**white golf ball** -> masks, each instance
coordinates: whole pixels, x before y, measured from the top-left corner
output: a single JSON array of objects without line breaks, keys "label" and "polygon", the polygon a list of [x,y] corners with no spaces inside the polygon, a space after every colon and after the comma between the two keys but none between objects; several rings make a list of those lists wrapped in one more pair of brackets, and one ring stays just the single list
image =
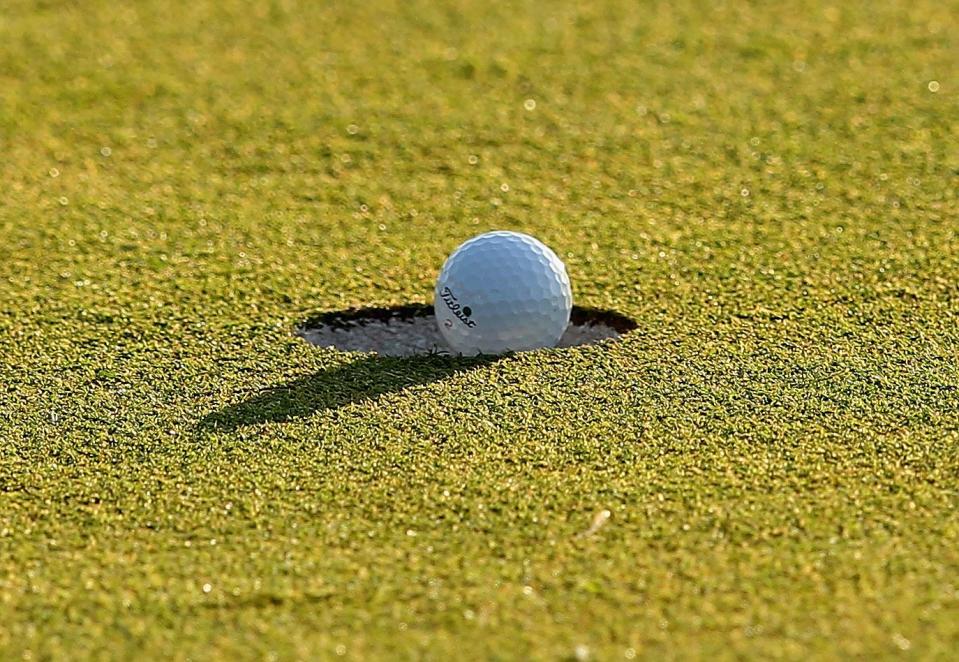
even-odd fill
[{"label": "white golf ball", "polygon": [[437,280],[434,305],[436,319],[442,336],[454,351],[464,355],[493,354],[555,346],[568,326],[572,304],[570,281],[563,263],[552,250],[533,237],[516,232],[496,231],[479,235],[463,243],[447,259]]}]

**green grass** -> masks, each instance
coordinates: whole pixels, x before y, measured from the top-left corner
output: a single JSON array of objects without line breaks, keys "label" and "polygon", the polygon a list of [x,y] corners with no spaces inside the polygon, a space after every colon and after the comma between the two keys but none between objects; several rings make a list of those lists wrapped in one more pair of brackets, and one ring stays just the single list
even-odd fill
[{"label": "green grass", "polygon": [[[495,658],[824,658],[837,656],[947,658],[959,647],[959,61],[956,2],[519,2],[136,2],[6,1],[0,17],[0,658],[210,657]],[[310,347],[292,333],[299,322],[328,309],[427,302],[443,256],[469,235],[497,227],[538,235],[567,261],[577,304],[617,310],[640,325],[619,344],[475,361],[375,358]],[[601,510],[612,513],[605,527],[584,536]]]}]

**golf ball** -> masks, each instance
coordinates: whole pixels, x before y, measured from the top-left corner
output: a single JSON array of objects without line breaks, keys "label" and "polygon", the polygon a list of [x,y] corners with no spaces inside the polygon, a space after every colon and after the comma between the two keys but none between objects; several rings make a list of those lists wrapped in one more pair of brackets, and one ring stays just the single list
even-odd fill
[{"label": "golf ball", "polygon": [[493,354],[555,346],[568,326],[572,304],[570,281],[563,263],[552,250],[531,236],[511,231],[496,231],[478,235],[459,246],[446,260],[436,283],[434,307],[437,323],[442,336],[454,351],[464,355]]}]

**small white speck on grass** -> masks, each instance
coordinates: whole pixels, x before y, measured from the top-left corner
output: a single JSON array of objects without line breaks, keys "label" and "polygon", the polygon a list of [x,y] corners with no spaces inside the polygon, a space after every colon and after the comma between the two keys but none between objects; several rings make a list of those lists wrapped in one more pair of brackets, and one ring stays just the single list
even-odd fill
[{"label": "small white speck on grass", "polygon": [[900,633],[895,633],[892,638],[894,645],[901,650],[906,651],[911,648],[911,643],[909,639],[908,639]]},{"label": "small white speck on grass", "polygon": [[574,655],[575,659],[579,662],[584,662],[590,659],[591,654],[589,647],[583,644],[575,646]]},{"label": "small white speck on grass", "polygon": [[212,586],[210,583],[206,583],[202,585],[202,590],[204,594],[209,594],[212,590]]},{"label": "small white speck on grass", "polygon": [[112,150],[111,148],[107,146],[103,146],[100,150],[100,154],[104,157],[109,158],[112,154]]},{"label": "small white speck on grass", "polygon": [[611,511],[607,509],[603,509],[596,513],[589,528],[580,535],[583,537],[588,537],[593,535],[599,531],[604,526],[605,526],[611,517]]},{"label": "small white speck on grass", "polygon": [[535,110],[537,104],[535,100],[530,98],[525,100],[523,105],[525,110],[531,111]]},{"label": "small white speck on grass", "polygon": [[940,89],[940,83],[935,80],[930,80],[927,86],[928,90],[933,93],[937,93]]}]

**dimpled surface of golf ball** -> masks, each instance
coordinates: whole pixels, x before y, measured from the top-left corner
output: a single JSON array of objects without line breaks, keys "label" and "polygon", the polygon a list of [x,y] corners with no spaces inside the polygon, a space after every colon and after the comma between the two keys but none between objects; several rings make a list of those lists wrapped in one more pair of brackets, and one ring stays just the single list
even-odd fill
[{"label": "dimpled surface of golf ball", "polygon": [[463,243],[446,260],[436,283],[434,309],[440,332],[453,351],[465,355],[496,354],[555,346],[568,326],[572,304],[570,281],[563,263],[552,250],[531,236],[510,231],[496,231],[479,235]]}]

